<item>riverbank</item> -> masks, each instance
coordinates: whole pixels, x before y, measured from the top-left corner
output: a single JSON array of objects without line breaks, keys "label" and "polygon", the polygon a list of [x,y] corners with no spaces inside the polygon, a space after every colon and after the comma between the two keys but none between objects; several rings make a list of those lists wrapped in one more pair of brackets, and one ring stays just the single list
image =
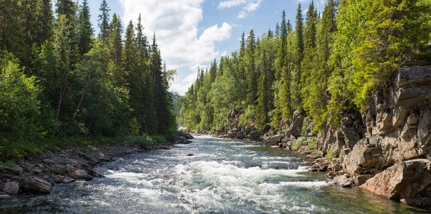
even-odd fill
[{"label": "riverbank", "polygon": [[0,165],[0,199],[10,197],[14,195],[24,193],[47,194],[51,193],[53,185],[64,183],[70,183],[79,180],[91,180],[98,177],[105,176],[94,168],[101,163],[115,160],[118,157],[127,154],[140,153],[151,150],[158,149],[169,149],[175,144],[186,144],[191,143],[192,136],[186,133],[173,142],[160,142],[142,141],[138,139],[129,139],[114,143],[95,143],[95,145],[79,146],[69,146],[65,148],[55,147],[51,149],[47,149],[44,153],[36,156],[30,156],[14,161],[9,161],[5,162]]},{"label": "riverbank", "polygon": [[347,108],[339,113],[340,121],[336,124],[325,124],[317,133],[313,132],[314,128],[313,120],[303,112],[297,111],[287,120],[279,120],[280,129],[273,133],[258,134],[255,127],[243,127],[239,122],[242,116],[240,111],[234,111],[229,116],[229,126],[224,132],[217,135],[221,137],[256,140],[261,141],[265,146],[278,147],[283,149],[296,151],[311,158],[316,158],[311,170],[315,171],[326,172],[328,177],[334,178],[334,182],[345,187],[356,186],[381,196],[417,207],[431,207],[431,111],[429,107],[431,102],[431,75],[431,66],[404,66],[395,71],[388,80],[367,95],[365,107],[361,111]]}]

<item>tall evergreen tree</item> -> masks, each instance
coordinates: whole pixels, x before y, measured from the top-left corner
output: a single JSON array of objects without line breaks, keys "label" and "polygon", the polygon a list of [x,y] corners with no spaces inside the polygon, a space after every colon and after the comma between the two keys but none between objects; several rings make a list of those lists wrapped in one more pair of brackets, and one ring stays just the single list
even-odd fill
[{"label": "tall evergreen tree", "polygon": [[[314,1],[312,1],[309,6],[306,13],[305,25],[304,32],[304,56],[301,65],[302,70],[301,75],[301,85],[300,91],[302,100],[309,98],[310,92],[310,87],[313,86],[309,84],[314,77],[310,75],[312,74],[312,69],[317,67],[317,61],[315,60],[316,46],[316,39],[318,19],[317,11],[314,5]],[[301,105],[305,105],[302,102]]]},{"label": "tall evergreen tree", "polygon": [[334,34],[336,30],[335,16],[337,3],[332,0],[329,0],[325,6],[318,29],[317,36],[317,45],[315,53],[315,60],[317,63],[313,67],[308,84],[310,87],[309,96],[304,102],[304,108],[309,116],[311,116],[315,125],[315,131],[321,129],[326,122],[328,116],[327,113],[328,93],[327,95],[328,87],[328,81],[331,74],[331,70],[328,64],[331,51],[331,46],[334,41]]},{"label": "tall evergreen tree", "polygon": [[248,104],[252,106],[255,105],[257,93],[257,84],[258,74],[256,70],[255,58],[255,54],[256,44],[255,37],[253,29],[252,29],[249,34],[247,40],[246,54],[247,64],[247,100]]},{"label": "tall evergreen tree", "polygon": [[98,25],[100,29],[99,35],[99,39],[103,42],[106,42],[109,36],[109,31],[110,25],[109,27],[110,19],[110,14],[109,16],[110,9],[106,1],[107,0],[103,0],[100,6],[99,11],[101,12],[98,17]]},{"label": "tall evergreen tree", "polygon": [[78,26],[78,45],[80,56],[82,56],[90,50],[93,42],[92,38],[93,34],[93,29],[91,23],[91,18],[90,9],[88,5],[88,1],[84,0],[80,8],[79,7]]},{"label": "tall evergreen tree", "polygon": [[296,23],[295,27],[296,37],[296,45],[297,43],[296,50],[296,81],[295,79],[296,86],[294,91],[295,95],[296,106],[297,108],[301,108],[301,103],[302,103],[300,94],[300,90],[302,86],[301,83],[302,70],[301,63],[303,59],[304,55],[304,50],[303,29],[303,19],[301,6],[300,2],[298,5],[296,17]]},{"label": "tall evergreen tree", "polygon": [[35,38],[36,38],[36,44],[40,46],[41,44],[52,37],[53,33],[53,21],[54,17],[53,16],[51,0],[39,0],[41,1],[37,1],[37,30]]}]

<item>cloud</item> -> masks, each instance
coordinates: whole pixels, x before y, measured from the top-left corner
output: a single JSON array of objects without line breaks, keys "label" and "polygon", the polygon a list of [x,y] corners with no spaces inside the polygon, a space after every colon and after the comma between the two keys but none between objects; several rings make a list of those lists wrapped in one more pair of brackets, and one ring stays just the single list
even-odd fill
[{"label": "cloud", "polygon": [[244,4],[248,1],[246,0],[230,0],[226,1],[223,1],[219,3],[218,8],[222,9],[224,8],[228,8],[236,6],[243,4]]},{"label": "cloud", "polygon": [[123,23],[128,23],[131,19],[135,24],[140,13],[142,17],[142,22],[145,34],[150,38],[155,34],[163,58],[166,62],[168,69],[176,69],[179,77],[173,84],[171,89],[177,88],[182,95],[192,83],[188,81],[184,82],[182,78],[194,70],[190,70],[197,65],[207,64],[220,55],[213,42],[222,41],[230,37],[232,26],[227,23],[223,23],[220,25],[214,25],[203,30],[199,36],[198,31],[198,26],[203,18],[203,12],[201,6],[204,0],[166,0],[162,1],[158,0],[147,0],[144,5],[141,0],[119,0],[124,10]]},{"label": "cloud", "polygon": [[246,5],[244,6],[243,6],[241,11],[238,14],[237,18],[241,19],[247,17],[249,12],[253,12],[254,11],[258,8],[262,1],[263,0],[229,0],[225,1],[221,1],[218,6],[219,9],[229,8],[242,5]]},{"label": "cloud", "polygon": [[258,0],[255,2],[249,2],[243,9],[246,11],[251,12],[256,10],[259,6],[262,0]]}]

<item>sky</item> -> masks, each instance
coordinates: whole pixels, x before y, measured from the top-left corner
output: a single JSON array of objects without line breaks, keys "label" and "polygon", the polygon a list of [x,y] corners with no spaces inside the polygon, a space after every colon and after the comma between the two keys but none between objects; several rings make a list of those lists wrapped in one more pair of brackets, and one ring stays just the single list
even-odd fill
[{"label": "sky", "polygon": [[[213,59],[219,60],[220,56],[228,55],[239,49],[240,39],[243,32],[247,35],[252,28],[256,36],[260,36],[270,29],[274,30],[277,23],[281,23],[281,14],[284,9],[286,13],[286,19],[290,20],[293,26],[295,25],[295,18],[298,5],[300,3],[304,14],[312,0],[106,0],[111,10],[111,17],[115,13],[120,16],[125,29],[131,19],[135,25],[140,13],[142,17],[142,22],[146,36],[151,39],[155,33],[163,59],[166,63],[168,69],[173,69],[177,70],[175,81],[171,83],[170,90],[183,96],[196,79],[198,67],[205,69],[209,67]],[[103,0],[88,0],[91,11],[93,28],[98,35],[98,18],[100,5]],[[313,0],[319,12],[323,11],[325,0]]]}]

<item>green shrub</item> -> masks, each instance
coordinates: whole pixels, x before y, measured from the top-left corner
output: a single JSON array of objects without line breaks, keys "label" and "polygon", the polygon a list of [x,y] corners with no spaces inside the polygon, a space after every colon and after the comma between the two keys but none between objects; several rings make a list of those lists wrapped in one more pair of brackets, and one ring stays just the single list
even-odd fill
[{"label": "green shrub", "polygon": [[329,159],[337,157],[336,156],[335,151],[332,150],[328,150],[326,156],[325,154],[325,158]]},{"label": "green shrub", "polygon": [[299,149],[302,145],[302,142],[299,140],[294,140],[294,142],[292,144],[291,149],[295,151]]},{"label": "green shrub", "polygon": [[306,139],[307,143],[307,148],[308,150],[312,150],[317,148],[317,138],[315,137],[310,137]]}]

